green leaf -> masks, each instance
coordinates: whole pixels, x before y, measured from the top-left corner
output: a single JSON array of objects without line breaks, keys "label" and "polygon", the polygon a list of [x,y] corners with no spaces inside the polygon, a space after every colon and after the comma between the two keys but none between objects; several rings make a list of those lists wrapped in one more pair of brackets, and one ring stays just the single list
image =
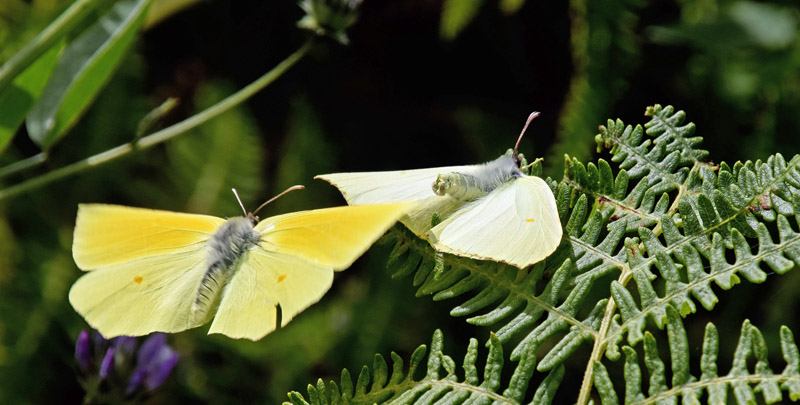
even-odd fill
[{"label": "green leaf", "polygon": [[32,109],[28,117],[27,126],[30,138],[46,151],[73,126],[109,79],[136,37],[136,35],[144,20],[146,10],[152,0],[121,0],[116,4],[101,18],[86,30],[65,48],[57,65],[38,102]]},{"label": "green leaf", "polygon": [[[298,392],[289,393],[290,404],[304,404],[327,405],[344,403],[351,404],[491,404],[521,404],[535,367],[535,351],[530,351],[521,359],[502,395],[498,393],[504,382],[502,375],[504,360],[502,343],[492,334],[487,343],[488,353],[481,362],[484,366],[482,382],[478,368],[478,345],[476,339],[471,339],[463,364],[463,373],[457,373],[455,361],[443,352],[443,337],[440,330],[436,330],[433,335],[427,362],[427,373],[418,381],[414,376],[416,367],[424,364],[425,346],[419,346],[411,356],[409,371],[406,377],[402,378],[402,361],[398,355],[392,354],[394,374],[386,384],[387,367],[382,357],[376,356],[373,368],[374,379],[371,385],[369,368],[364,366],[359,376],[355,392],[346,369],[342,372],[341,390],[332,382],[326,386],[319,379],[316,386],[308,384],[308,402]],[[565,371],[560,365],[547,375],[538,387],[534,396],[534,403],[541,404],[551,403]]]},{"label": "green leaf", "polygon": [[503,13],[508,14],[512,14],[516,12],[525,4],[525,0],[500,0],[500,8]]},{"label": "green leaf", "polygon": [[22,48],[0,66],[0,93],[4,92],[16,77],[60,41],[73,32],[79,25],[84,23],[84,19],[95,13],[97,8],[104,7],[109,0],[76,0],[61,14]]},{"label": "green leaf", "polygon": [[443,6],[440,24],[440,37],[445,40],[449,41],[455,39],[472,21],[477,15],[485,0],[445,0]]},{"label": "green leaf", "polygon": [[40,96],[57,62],[59,53],[66,43],[62,40],[53,45],[15,78],[7,89],[0,94],[0,153],[5,149],[24,120],[26,115]]}]

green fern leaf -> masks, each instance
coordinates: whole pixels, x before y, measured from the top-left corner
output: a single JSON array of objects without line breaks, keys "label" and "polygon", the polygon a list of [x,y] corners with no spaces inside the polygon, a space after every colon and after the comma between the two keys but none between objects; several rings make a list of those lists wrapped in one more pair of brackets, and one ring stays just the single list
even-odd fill
[{"label": "green fern leaf", "polygon": [[[342,373],[342,379],[339,385],[333,382],[326,384],[320,379],[316,385],[309,384],[307,388],[308,401],[299,392],[290,392],[288,404],[320,404],[372,404],[376,403],[417,404],[445,403],[450,404],[517,404],[522,403],[536,364],[535,355],[527,355],[520,361],[502,394],[498,393],[503,385],[502,373],[504,362],[502,346],[497,337],[492,335],[487,343],[489,349],[481,379],[478,375],[478,341],[471,339],[463,364],[464,379],[458,377],[455,360],[443,353],[443,337],[440,330],[434,333],[427,359],[427,371],[424,377],[418,380],[414,378],[415,371],[423,362],[427,349],[423,344],[412,354],[408,372],[403,373],[403,360],[392,352],[392,376],[388,379],[388,367],[382,356],[376,354],[370,377],[370,369],[364,365],[354,388],[346,368]],[[554,395],[564,373],[563,367],[557,367],[542,381],[535,393],[536,403],[547,403]]]},{"label": "green fern leaf", "polygon": [[650,389],[646,397],[641,391],[641,371],[637,358],[637,351],[629,346],[625,346],[626,403],[677,403],[679,397],[683,403],[726,403],[730,386],[735,402],[741,404],[756,403],[759,393],[765,403],[777,403],[783,400],[782,390],[786,390],[793,401],[797,398],[796,388],[800,377],[796,373],[797,348],[789,328],[781,327],[781,346],[787,365],[785,371],[780,376],[773,373],[768,363],[766,345],[761,332],[748,321],[743,322],[730,373],[723,376],[718,375],[717,360],[719,347],[717,328],[710,322],[706,328],[702,356],[700,362],[701,378],[697,379],[689,373],[688,343],[680,316],[675,308],[669,306],[667,310],[669,319],[668,336],[673,378],[669,387],[665,380],[665,366],[659,355],[656,338],[647,331],[643,347],[647,371],[650,376]]}]

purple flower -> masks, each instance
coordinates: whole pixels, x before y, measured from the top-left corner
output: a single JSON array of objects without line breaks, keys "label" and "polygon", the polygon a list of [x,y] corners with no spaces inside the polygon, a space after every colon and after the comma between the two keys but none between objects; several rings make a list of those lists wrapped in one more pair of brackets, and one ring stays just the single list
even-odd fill
[{"label": "purple flower", "polygon": [[135,337],[129,336],[120,336],[112,339],[112,347],[114,347],[118,353],[127,356],[131,354],[135,351],[137,340]]},{"label": "purple flower", "polygon": [[75,348],[75,357],[81,376],[80,380],[86,391],[85,402],[92,402],[101,398],[106,398],[102,402],[110,398],[127,399],[138,398],[141,393],[154,390],[164,383],[178,362],[179,356],[166,342],[166,334],[154,334],[139,344],[136,337],[120,336],[108,340],[96,331],[90,332],[83,330],[78,335]]},{"label": "purple flower", "polygon": [[115,350],[112,346],[106,352],[101,363],[99,371],[99,376],[101,380],[105,380],[113,369],[114,362]]},{"label": "purple flower", "polygon": [[137,364],[133,374],[130,379],[126,393],[130,394],[140,387],[143,383],[146,390],[153,390],[161,385],[171,373],[179,358],[178,354],[170,347],[166,343],[166,335],[159,333],[151,336],[143,343],[138,352]]},{"label": "purple flower", "polygon": [[78,365],[84,372],[88,372],[91,359],[91,349],[89,333],[85,330],[81,330],[78,337],[76,341],[75,354],[76,361]]},{"label": "purple flower", "polygon": [[107,344],[107,340],[98,332],[93,330],[92,333],[92,341],[93,345],[97,348],[102,347]]}]

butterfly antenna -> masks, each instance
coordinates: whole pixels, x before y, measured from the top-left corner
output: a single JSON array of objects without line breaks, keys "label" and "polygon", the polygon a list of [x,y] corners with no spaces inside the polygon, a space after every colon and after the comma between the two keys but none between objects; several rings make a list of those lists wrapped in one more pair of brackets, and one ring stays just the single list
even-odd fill
[{"label": "butterfly antenna", "polygon": [[518,147],[520,143],[522,138],[526,131],[531,121],[540,115],[540,113],[536,111],[535,111],[531,113],[527,119],[526,123],[523,128],[515,145],[514,150],[514,155],[517,156],[518,154]]},{"label": "butterfly antenna", "polygon": [[236,189],[234,188],[232,188],[232,192],[233,192],[239,204],[243,211],[245,216],[248,214],[240,198]]},{"label": "butterfly antenna", "polygon": [[261,209],[270,203],[288,193],[295,190],[300,190],[306,188],[302,185],[296,185],[290,187],[274,197],[267,201],[261,205],[254,211],[252,213],[253,215],[259,211]]}]

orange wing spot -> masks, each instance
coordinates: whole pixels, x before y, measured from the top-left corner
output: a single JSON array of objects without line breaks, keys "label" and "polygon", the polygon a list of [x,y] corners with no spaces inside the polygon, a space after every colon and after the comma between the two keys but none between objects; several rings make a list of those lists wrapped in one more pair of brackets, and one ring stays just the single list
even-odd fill
[{"label": "orange wing spot", "polygon": [[136,276],[135,275],[134,280],[137,284],[141,284],[143,280],[143,277],[141,276]]},{"label": "orange wing spot", "polygon": [[524,220],[529,223],[531,222],[534,222],[535,220],[533,218],[529,218]]},{"label": "orange wing spot", "polygon": [[279,276],[277,282],[280,283],[286,278],[286,274],[283,274]]}]

